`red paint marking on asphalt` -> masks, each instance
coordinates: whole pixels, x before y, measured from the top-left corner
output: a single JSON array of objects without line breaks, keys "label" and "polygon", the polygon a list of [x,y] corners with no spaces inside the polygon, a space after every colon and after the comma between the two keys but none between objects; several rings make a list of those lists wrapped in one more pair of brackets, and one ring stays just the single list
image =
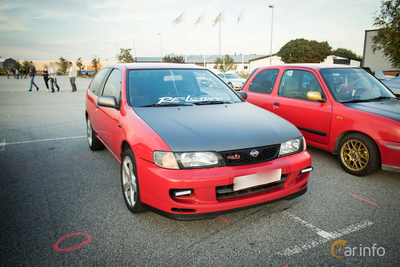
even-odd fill
[{"label": "red paint marking on asphalt", "polygon": [[84,155],[78,156],[74,156],[73,158],[88,157],[92,156],[101,155],[101,153],[95,153],[97,154]]},{"label": "red paint marking on asphalt", "polygon": [[367,202],[374,205],[378,205],[377,204],[362,198],[352,194],[348,194],[350,195],[357,198]]},{"label": "red paint marking on asphalt", "polygon": [[228,223],[229,223],[229,221],[225,219],[225,218],[220,215],[218,217],[222,220]]},{"label": "red paint marking on asphalt", "polygon": [[33,164],[37,164],[42,162],[40,161],[36,161],[38,162],[31,162],[23,163],[15,164],[16,166],[21,165]]},{"label": "red paint marking on asphalt", "polygon": [[[92,237],[88,234],[81,232],[77,232],[75,233],[71,233],[66,235],[59,239],[53,247],[53,249],[60,251],[63,251],[67,252],[75,250],[83,247],[84,246],[85,246],[92,241]],[[75,236],[73,235],[85,235],[87,238],[87,240],[82,242],[79,244],[75,246],[67,248],[59,248],[59,243],[64,239],[71,236]]]}]

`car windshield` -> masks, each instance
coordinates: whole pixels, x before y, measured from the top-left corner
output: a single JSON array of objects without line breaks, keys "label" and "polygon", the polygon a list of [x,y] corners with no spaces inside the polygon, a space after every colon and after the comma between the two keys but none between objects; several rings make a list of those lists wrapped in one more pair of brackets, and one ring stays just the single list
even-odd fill
[{"label": "car windshield", "polygon": [[334,97],[336,101],[343,103],[348,102],[364,102],[382,99],[396,98],[391,91],[390,91],[371,75],[363,69],[349,68],[337,68],[333,69],[322,69],[320,72],[326,84]]},{"label": "car windshield", "polygon": [[168,106],[211,104],[238,103],[242,101],[235,93],[208,70],[186,69],[147,69],[143,70],[130,70],[128,83],[130,106],[137,107]]},{"label": "car windshield", "polygon": [[228,79],[235,79],[240,78],[238,75],[229,73],[225,73],[225,77]]}]

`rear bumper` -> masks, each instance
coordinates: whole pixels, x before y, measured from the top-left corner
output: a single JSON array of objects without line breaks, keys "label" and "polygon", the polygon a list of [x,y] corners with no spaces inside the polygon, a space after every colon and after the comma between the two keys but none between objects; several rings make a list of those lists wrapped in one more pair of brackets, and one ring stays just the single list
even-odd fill
[{"label": "rear bumper", "polygon": [[[300,173],[311,166],[311,157],[307,151],[263,163],[231,167],[224,167],[205,169],[179,170],[170,170],[161,168],[152,163],[142,159],[136,158],[138,169],[138,176],[141,195],[141,200],[149,209],[167,217],[180,220],[186,220],[212,218],[224,213],[231,212],[272,202],[284,199],[290,199],[298,196],[306,192],[307,185],[310,172]],[[217,188],[233,185],[235,177],[243,176],[271,171],[277,169],[281,169],[282,173],[282,180],[278,182],[262,186],[261,190],[256,190],[250,193],[228,194],[228,197],[220,198],[217,193]],[[194,192],[189,196],[179,197],[175,197],[169,192],[173,189],[183,190],[190,189]]]}]

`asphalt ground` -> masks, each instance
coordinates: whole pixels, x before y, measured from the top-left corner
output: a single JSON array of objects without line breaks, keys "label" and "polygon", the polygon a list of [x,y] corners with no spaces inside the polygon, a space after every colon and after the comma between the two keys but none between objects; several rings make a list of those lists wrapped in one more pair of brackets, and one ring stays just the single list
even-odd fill
[{"label": "asphalt ground", "polygon": [[[72,94],[68,77],[59,77],[60,93],[47,93],[41,76],[35,78],[39,91],[28,92],[29,80],[17,80],[0,77],[0,237],[0,266],[400,266],[399,242],[400,184],[400,174],[381,170],[367,177],[356,177],[343,172],[335,156],[319,149],[308,148],[313,158],[314,171],[310,175],[308,193],[292,201],[284,201],[244,211],[226,214],[215,219],[194,221],[175,221],[148,211],[135,216],[129,212],[122,197],[118,163],[107,150],[94,153],[88,147],[86,138],[85,107],[85,92],[90,80],[77,77],[78,92]],[[338,240],[347,241],[339,252],[339,245],[333,245]],[[336,258],[331,254],[332,245],[334,255],[344,257]],[[360,246],[365,255],[360,255]]]}]

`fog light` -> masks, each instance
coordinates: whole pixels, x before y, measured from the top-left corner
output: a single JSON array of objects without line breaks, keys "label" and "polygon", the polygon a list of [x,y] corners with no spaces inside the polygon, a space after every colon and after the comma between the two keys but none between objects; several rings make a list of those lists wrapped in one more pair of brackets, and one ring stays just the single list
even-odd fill
[{"label": "fog light", "polygon": [[192,189],[187,189],[189,190],[175,190],[173,193],[173,194],[175,197],[188,196],[192,194]]},{"label": "fog light", "polygon": [[299,172],[302,174],[304,173],[311,172],[313,169],[313,167],[309,167],[307,168],[303,169]]}]

